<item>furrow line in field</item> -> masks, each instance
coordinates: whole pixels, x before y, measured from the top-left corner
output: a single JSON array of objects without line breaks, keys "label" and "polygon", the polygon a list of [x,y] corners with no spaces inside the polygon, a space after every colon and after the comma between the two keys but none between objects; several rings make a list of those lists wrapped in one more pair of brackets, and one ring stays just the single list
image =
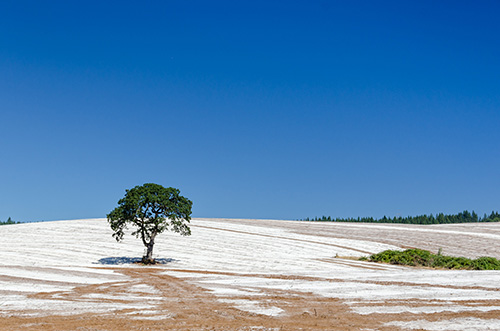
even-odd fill
[{"label": "furrow line in field", "polygon": [[365,254],[371,254],[371,252],[350,247],[316,241],[302,239],[296,238],[292,238],[279,236],[262,234],[247,232],[235,230],[227,229],[223,229],[205,226],[193,225],[193,227],[205,228],[213,230],[231,232],[243,234],[277,239],[288,240],[298,242],[312,243],[313,244],[329,246],[340,248],[347,250],[354,251]]}]

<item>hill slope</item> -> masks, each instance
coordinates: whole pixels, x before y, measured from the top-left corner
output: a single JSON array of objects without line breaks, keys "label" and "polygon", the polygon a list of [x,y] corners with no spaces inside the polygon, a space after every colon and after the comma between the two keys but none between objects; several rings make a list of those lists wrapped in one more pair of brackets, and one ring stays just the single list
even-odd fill
[{"label": "hill slope", "polygon": [[440,330],[486,329],[500,325],[500,271],[480,272],[416,269],[369,263],[341,257],[355,257],[407,246],[435,250],[442,248],[444,254],[474,257],[485,255],[500,257],[500,224],[462,224],[431,226],[417,226],[386,224],[321,223],[261,220],[193,219],[191,238],[169,233],[158,236],[155,254],[166,263],[152,268],[130,263],[142,256],[143,247],[140,241],[128,235],[123,243],[115,243],[105,219],[96,219],[22,224],[0,227],[2,260],[0,266],[0,329],[64,330],[91,327],[100,330],[132,330],[150,327],[156,329],[216,329],[247,330],[251,327],[265,329],[379,329],[420,328]]}]

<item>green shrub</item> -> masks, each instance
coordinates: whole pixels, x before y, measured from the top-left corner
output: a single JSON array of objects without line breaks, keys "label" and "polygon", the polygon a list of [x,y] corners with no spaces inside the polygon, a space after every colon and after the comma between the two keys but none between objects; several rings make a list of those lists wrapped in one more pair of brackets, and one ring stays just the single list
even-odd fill
[{"label": "green shrub", "polygon": [[404,251],[388,250],[372,255],[370,257],[363,259],[373,262],[380,262],[401,265],[427,267],[453,269],[487,270],[500,270],[500,261],[492,257],[483,257],[473,260],[463,257],[454,257],[441,255],[440,252],[436,255],[426,250],[416,249],[408,249]]},{"label": "green shrub", "polygon": [[490,257],[481,257],[473,261],[472,266],[473,270],[500,270],[500,261],[494,258]]},{"label": "green shrub", "polygon": [[428,251],[417,249],[409,249],[404,251],[400,254],[395,257],[397,263],[396,264],[416,266],[430,266],[432,263],[432,254]]},{"label": "green shrub", "polygon": [[392,263],[391,262],[393,258],[393,257],[400,253],[399,251],[385,250],[387,251],[380,252],[382,253],[375,254],[369,257],[369,261],[376,262]]}]

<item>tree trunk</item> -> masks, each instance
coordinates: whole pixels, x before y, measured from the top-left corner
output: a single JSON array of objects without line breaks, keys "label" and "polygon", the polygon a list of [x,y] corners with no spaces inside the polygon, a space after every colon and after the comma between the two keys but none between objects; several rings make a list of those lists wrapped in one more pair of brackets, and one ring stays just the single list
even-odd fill
[{"label": "tree trunk", "polygon": [[155,260],[153,258],[153,250],[156,233],[153,233],[150,238],[149,242],[143,241],[147,249],[146,253],[147,254],[143,256],[142,261],[145,264],[154,264],[155,262]]},{"label": "tree trunk", "polygon": [[153,242],[149,242],[146,247],[147,249],[146,254],[143,256],[142,261],[145,264],[154,264],[153,253],[153,248],[154,244]]}]

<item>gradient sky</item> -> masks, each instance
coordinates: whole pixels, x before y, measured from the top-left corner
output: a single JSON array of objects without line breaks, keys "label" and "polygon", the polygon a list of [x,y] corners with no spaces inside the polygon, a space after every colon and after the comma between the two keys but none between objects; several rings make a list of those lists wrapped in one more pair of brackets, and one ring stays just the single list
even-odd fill
[{"label": "gradient sky", "polygon": [[175,187],[194,202],[193,216],[294,219],[326,215],[337,217],[412,215],[473,210],[481,215],[500,208],[500,3],[496,1],[90,1],[15,1],[0,2],[0,220],[29,221],[105,217],[129,188],[149,182]]}]

